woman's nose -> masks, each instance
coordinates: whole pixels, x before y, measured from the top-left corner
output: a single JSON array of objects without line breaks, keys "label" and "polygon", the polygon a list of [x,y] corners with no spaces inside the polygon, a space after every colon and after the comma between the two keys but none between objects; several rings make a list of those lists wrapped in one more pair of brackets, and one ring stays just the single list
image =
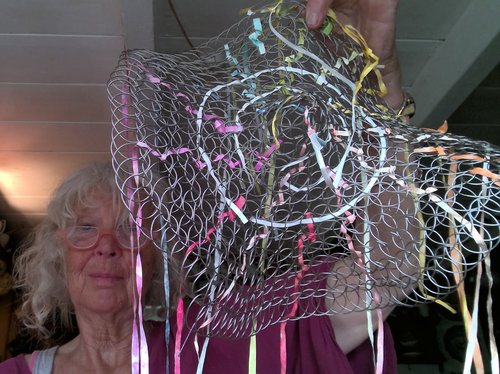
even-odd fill
[{"label": "woman's nose", "polygon": [[96,246],[95,251],[96,254],[102,256],[107,256],[114,257],[120,253],[120,248],[115,236],[111,234],[103,234],[99,239]]}]

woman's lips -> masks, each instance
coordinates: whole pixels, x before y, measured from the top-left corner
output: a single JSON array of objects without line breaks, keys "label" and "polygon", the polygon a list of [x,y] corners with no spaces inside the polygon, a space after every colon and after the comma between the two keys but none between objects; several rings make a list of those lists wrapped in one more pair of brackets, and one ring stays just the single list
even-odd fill
[{"label": "woman's lips", "polygon": [[107,285],[113,285],[119,282],[125,278],[117,274],[111,273],[107,273],[95,272],[89,274],[89,277],[100,285],[106,286]]}]

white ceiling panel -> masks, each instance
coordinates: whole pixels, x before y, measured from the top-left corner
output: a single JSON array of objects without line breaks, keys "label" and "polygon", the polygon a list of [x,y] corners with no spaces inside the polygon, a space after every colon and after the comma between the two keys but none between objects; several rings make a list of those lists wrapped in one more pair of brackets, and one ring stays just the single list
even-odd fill
[{"label": "white ceiling panel", "polygon": [[[0,162],[2,173],[2,177],[0,180],[0,189],[2,193],[15,197],[18,202],[25,198],[33,198],[50,196],[59,183],[67,176],[74,172],[77,168],[89,164],[94,161],[106,160],[110,159],[110,153],[54,153],[24,152],[20,153],[0,152]],[[13,208],[18,209],[9,199]],[[8,169],[8,174],[4,171]]]},{"label": "white ceiling panel", "polygon": [[0,81],[5,82],[30,83],[106,83],[110,73],[115,67],[124,42],[122,37],[64,36],[30,35],[0,35],[0,48],[2,55],[0,62]]},{"label": "white ceiling panel", "polygon": [[[23,196],[23,197],[16,196],[9,197],[10,210],[9,208],[10,213],[6,214],[1,218],[7,218],[8,222],[12,217],[12,215],[20,215],[23,211],[23,216],[27,216],[31,218],[30,221],[32,221],[33,217],[42,217],[46,215],[48,200],[46,196],[34,197]],[[15,212],[20,212],[16,214]],[[1,194],[1,188],[0,191]]]},{"label": "white ceiling panel", "polygon": [[109,122],[111,117],[105,85],[61,85],[39,84],[8,84],[2,83],[0,87],[0,122],[14,121],[71,122]]},{"label": "white ceiling panel", "polygon": [[122,35],[122,0],[21,0],[2,0],[0,14],[0,33],[33,34],[63,34],[104,35]]},{"label": "white ceiling panel", "polygon": [[[109,152],[111,140],[111,122],[99,123],[60,123],[21,122],[19,123],[0,123],[0,132],[2,141],[0,143],[0,151],[20,152]],[[85,142],[81,141],[85,138]]]},{"label": "white ceiling panel", "polygon": [[5,219],[9,222],[26,222],[31,225],[37,223],[46,213],[47,203],[54,190],[62,180],[77,169],[95,161],[108,161],[112,158],[109,152],[32,152],[28,150],[21,152],[0,152],[0,217]]}]

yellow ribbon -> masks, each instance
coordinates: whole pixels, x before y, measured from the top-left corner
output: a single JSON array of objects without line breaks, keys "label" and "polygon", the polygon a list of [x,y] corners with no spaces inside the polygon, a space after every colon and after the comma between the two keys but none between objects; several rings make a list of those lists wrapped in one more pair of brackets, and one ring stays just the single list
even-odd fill
[{"label": "yellow ribbon", "polygon": [[379,59],[368,45],[366,41],[359,31],[351,25],[344,25],[338,21],[333,10],[329,8],[327,15],[331,20],[337,22],[345,33],[362,48],[363,54],[368,61],[361,73],[358,81],[356,84],[355,97],[361,88],[363,81],[369,73],[373,71],[377,77],[379,88],[379,95],[382,97],[387,94],[387,88],[384,83],[380,72],[377,68],[379,63]]}]

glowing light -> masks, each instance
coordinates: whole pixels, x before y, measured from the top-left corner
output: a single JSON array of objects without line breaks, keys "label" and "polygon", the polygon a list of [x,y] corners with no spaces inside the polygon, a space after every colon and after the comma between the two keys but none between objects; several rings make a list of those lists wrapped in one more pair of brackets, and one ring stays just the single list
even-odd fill
[{"label": "glowing light", "polygon": [[12,191],[14,186],[14,179],[11,173],[7,171],[1,170],[0,171],[0,190],[5,191]]}]

